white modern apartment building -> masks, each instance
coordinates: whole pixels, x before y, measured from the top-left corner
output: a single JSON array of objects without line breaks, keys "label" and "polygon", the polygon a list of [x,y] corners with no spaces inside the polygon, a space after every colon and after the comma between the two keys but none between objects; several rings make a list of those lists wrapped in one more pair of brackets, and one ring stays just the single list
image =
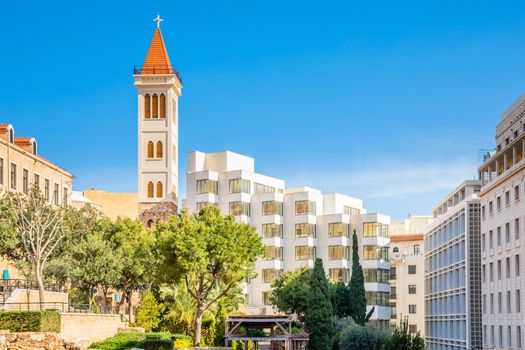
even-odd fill
[{"label": "white modern apartment building", "polygon": [[434,220],[427,228],[425,232],[425,342],[428,350],[442,350],[481,349],[482,343],[481,311],[480,224],[480,200],[478,196],[481,186],[481,181],[474,180],[464,182],[434,208],[433,212]]},{"label": "white modern apartment building", "polygon": [[233,152],[203,153],[194,151],[188,154],[187,195],[185,205],[189,210],[195,212],[208,205],[217,205],[223,213],[234,215],[238,220],[255,226],[266,247],[266,257],[257,262],[258,276],[250,281],[246,287],[247,302],[249,307],[260,308],[262,312],[270,312],[268,296],[273,281],[284,272],[304,267],[313,267],[315,258],[322,258],[327,274],[332,281],[350,281],[352,233],[355,228],[358,236],[360,257],[366,278],[365,286],[369,308],[376,307],[371,319],[387,328],[390,317],[388,276],[390,269],[388,254],[389,238],[388,230],[390,221],[389,217],[381,214],[367,214],[363,208],[361,200],[337,193],[325,194],[318,190],[307,187],[286,188],[283,180],[255,173],[254,159]]},{"label": "white modern apartment building", "polygon": [[[486,349],[522,349],[524,345],[525,310],[524,306],[525,280],[521,278],[525,270],[525,241],[524,237],[525,213],[525,93],[501,115],[500,121],[496,128],[496,150],[485,155],[485,162],[479,167],[480,177],[483,182],[480,194],[481,202],[481,218],[482,242],[481,247],[483,318],[483,344]],[[524,239],[524,245],[520,244]]]},{"label": "white modern apartment building", "polygon": [[390,299],[390,304],[392,312],[391,326],[395,327],[402,319],[406,318],[408,322],[409,330],[412,334],[418,332],[424,337],[425,325],[424,272],[424,233],[426,228],[433,220],[433,216],[411,216],[406,219],[400,220],[392,220],[390,226],[390,262],[391,266],[390,279],[391,290]]}]

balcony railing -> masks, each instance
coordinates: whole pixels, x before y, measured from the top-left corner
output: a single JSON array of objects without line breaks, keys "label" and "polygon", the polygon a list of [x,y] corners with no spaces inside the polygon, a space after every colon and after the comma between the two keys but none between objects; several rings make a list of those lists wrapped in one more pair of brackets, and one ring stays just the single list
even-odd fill
[{"label": "balcony railing", "polygon": [[180,82],[182,83],[182,80],[179,72],[172,66],[149,66],[145,67],[141,66],[134,66],[133,73],[134,75],[147,74],[172,74],[176,75]]}]

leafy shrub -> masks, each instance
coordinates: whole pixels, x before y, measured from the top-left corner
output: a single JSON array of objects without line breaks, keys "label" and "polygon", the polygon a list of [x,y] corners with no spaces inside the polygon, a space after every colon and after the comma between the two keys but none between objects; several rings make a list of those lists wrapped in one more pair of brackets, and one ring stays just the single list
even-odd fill
[{"label": "leafy shrub", "polygon": [[184,338],[175,339],[173,343],[173,348],[176,349],[184,348],[188,348],[192,347],[192,341],[190,337],[186,338],[188,339]]},{"label": "leafy shrub", "polygon": [[163,332],[165,333],[126,333],[118,334],[101,342],[94,343],[90,345],[90,348],[102,350],[123,350],[133,348],[142,348],[147,350],[164,349],[172,349],[174,346],[174,339],[176,342],[184,340],[189,341],[189,337],[182,335],[172,335],[174,334]]},{"label": "leafy shrub", "polygon": [[0,329],[16,332],[60,332],[60,315],[55,311],[45,311],[41,312],[35,311],[23,311],[19,312],[0,312]]},{"label": "leafy shrub", "polygon": [[[339,350],[359,350],[363,349],[372,350],[380,350],[383,343],[388,339],[389,335],[388,333],[376,327],[369,324],[362,325],[352,324],[342,329],[343,330],[338,334],[339,340]],[[333,344],[333,346],[337,344]]]},{"label": "leafy shrub", "polygon": [[173,344],[174,342],[170,339],[145,339],[137,344],[137,347],[146,350],[169,350],[173,349]]}]

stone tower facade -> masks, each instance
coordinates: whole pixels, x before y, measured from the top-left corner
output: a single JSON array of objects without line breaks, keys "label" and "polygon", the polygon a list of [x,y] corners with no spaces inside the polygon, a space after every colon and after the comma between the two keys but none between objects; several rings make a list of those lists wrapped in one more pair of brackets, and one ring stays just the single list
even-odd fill
[{"label": "stone tower facade", "polygon": [[151,227],[159,220],[163,220],[177,213],[178,191],[178,100],[181,95],[182,84],[179,75],[170,62],[159,25],[154,33],[146,58],[142,66],[134,68],[134,85],[138,91],[138,207],[139,217],[146,226]]}]

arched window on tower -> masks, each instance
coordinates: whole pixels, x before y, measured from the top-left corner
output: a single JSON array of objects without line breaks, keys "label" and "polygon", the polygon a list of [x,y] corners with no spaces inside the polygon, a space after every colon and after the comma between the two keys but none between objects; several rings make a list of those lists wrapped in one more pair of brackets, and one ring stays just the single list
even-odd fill
[{"label": "arched window on tower", "polygon": [[151,106],[151,101],[149,93],[144,96],[144,118],[149,119],[151,116],[150,110]]},{"label": "arched window on tower", "polygon": [[160,118],[166,118],[166,101],[165,94],[160,94]]},{"label": "arched window on tower", "polygon": [[148,182],[147,187],[147,197],[149,198],[153,198],[154,196],[154,186],[153,182]]},{"label": "arched window on tower", "polygon": [[157,94],[153,94],[152,99],[152,118],[158,118],[158,96]]},{"label": "arched window on tower", "polygon": [[147,221],[147,226],[148,228],[152,228],[153,226],[153,219],[152,221],[151,219]]},{"label": "arched window on tower", "polygon": [[147,157],[150,158],[154,158],[154,143],[151,141],[149,141],[147,147]]},{"label": "arched window on tower", "polygon": [[158,181],[156,187],[157,185],[156,191],[157,189],[157,198],[162,198],[163,196],[163,186],[162,182]]},{"label": "arched window on tower", "polygon": [[163,158],[163,145],[161,141],[158,141],[156,147],[156,158]]}]

